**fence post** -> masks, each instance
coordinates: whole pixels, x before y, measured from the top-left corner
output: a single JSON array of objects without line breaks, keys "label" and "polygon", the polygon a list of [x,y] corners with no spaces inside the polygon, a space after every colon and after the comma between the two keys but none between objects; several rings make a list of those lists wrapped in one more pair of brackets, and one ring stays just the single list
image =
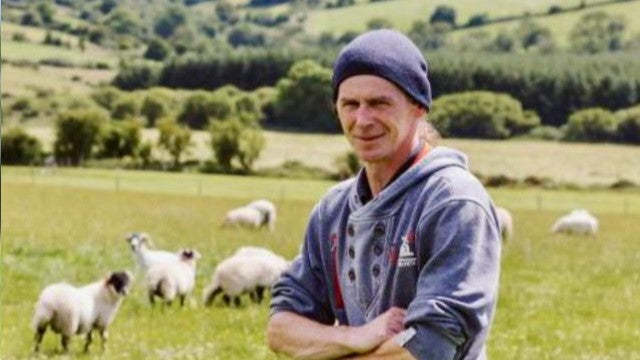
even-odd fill
[{"label": "fence post", "polygon": [[536,195],[536,202],[537,210],[539,213],[542,209],[542,199],[540,195]]}]

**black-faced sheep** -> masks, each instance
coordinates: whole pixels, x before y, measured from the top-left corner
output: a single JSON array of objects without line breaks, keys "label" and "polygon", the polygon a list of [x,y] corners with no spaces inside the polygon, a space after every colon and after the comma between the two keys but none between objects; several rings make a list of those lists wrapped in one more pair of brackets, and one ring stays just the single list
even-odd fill
[{"label": "black-faced sheep", "polygon": [[262,224],[267,224],[270,231],[275,231],[275,225],[277,217],[276,207],[273,203],[267,200],[263,199],[259,199],[254,201],[247,205],[248,206],[256,209],[262,213],[263,217]]},{"label": "black-faced sheep", "polygon": [[140,269],[145,272],[153,265],[164,263],[171,263],[176,261],[180,258],[177,253],[160,250],[153,250],[149,248],[151,245],[151,241],[149,237],[146,233],[132,233],[126,236],[126,239],[129,244],[134,255],[137,263]]},{"label": "black-faced sheep", "polygon": [[185,299],[193,290],[195,285],[196,269],[196,262],[201,257],[197,251],[189,249],[184,249],[179,252],[179,260],[171,263],[159,263],[149,268],[146,277],[146,282],[149,299],[152,306],[155,302],[155,297],[157,296],[164,300],[165,305],[171,305],[176,296],[179,298],[181,306],[184,306]]},{"label": "black-faced sheep", "polygon": [[41,293],[35,307],[35,311],[32,321],[32,326],[36,333],[34,350],[39,352],[41,340],[49,326],[53,332],[61,334],[61,342],[64,352],[68,351],[68,346],[71,336],[76,334],[80,335],[86,334],[84,351],[87,352],[92,339],[92,331],[97,329],[101,337],[103,350],[108,337],[108,326],[112,322],[123,299],[128,292],[132,281],[132,275],[128,272],[114,272],[109,274],[103,279],[82,287],[78,287],[65,283],[58,283],[47,286]]}]

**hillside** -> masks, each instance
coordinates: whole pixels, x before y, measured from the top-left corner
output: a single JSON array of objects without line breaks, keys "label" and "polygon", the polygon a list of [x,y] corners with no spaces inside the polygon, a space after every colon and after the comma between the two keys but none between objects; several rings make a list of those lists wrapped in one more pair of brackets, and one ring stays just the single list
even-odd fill
[{"label": "hillside", "polygon": [[[574,6],[580,4],[578,0],[559,1],[555,0],[546,0],[536,1],[532,0],[522,1],[499,0],[488,2],[480,2],[472,0],[459,0],[447,1],[441,0],[430,2],[419,0],[390,0],[384,1],[361,3],[355,6],[333,9],[326,9],[310,11],[305,26],[308,33],[318,34],[324,32],[330,32],[334,34],[340,34],[346,31],[365,31],[367,21],[373,18],[383,18],[388,20],[398,29],[402,31],[408,31],[414,21],[419,20],[426,21],[438,5],[445,5],[453,7],[456,11],[458,24],[464,24],[472,16],[477,14],[486,13],[493,18],[530,12],[538,12],[547,10],[551,5]],[[586,1],[590,3],[594,1]]]},{"label": "hillside", "polygon": [[[551,31],[552,36],[560,47],[566,47],[568,40],[570,31],[577,22],[580,17],[589,12],[604,11],[611,15],[623,17],[626,21],[626,32],[629,36],[640,33],[640,19],[633,14],[640,14],[640,1],[626,2],[606,5],[580,11],[563,13],[552,16],[541,17],[537,17],[533,20],[540,25],[547,28]],[[473,32],[480,31],[485,31],[490,34],[494,35],[500,32],[512,32],[519,24],[519,20],[490,24],[481,27],[457,30],[452,32],[450,36],[454,43]]]}]

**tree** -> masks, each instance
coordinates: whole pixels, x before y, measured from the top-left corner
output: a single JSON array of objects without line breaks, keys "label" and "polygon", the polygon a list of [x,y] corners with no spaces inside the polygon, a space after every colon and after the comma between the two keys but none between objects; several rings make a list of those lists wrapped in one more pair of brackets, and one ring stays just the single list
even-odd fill
[{"label": "tree", "polygon": [[147,95],[144,99],[140,110],[140,114],[147,118],[146,126],[150,127],[154,127],[157,120],[167,114],[167,104],[168,100],[163,96],[159,94],[154,92]]},{"label": "tree", "polygon": [[576,141],[599,142],[610,141],[614,139],[617,125],[617,119],[612,113],[605,109],[601,108],[590,108],[573,113],[569,118],[564,128],[564,140],[571,141]]},{"label": "tree", "polygon": [[27,165],[39,163],[42,153],[42,145],[38,139],[26,133],[22,128],[14,127],[2,132],[0,143],[1,145],[2,163],[8,165]]},{"label": "tree", "polygon": [[107,14],[111,12],[118,4],[117,0],[102,0],[102,1],[99,7],[100,11],[104,14]]},{"label": "tree", "polygon": [[432,24],[440,22],[447,23],[452,27],[456,27],[456,10],[452,7],[445,5],[440,5],[436,7],[429,20],[429,23]]},{"label": "tree", "polygon": [[172,157],[173,163],[173,169],[179,169],[182,155],[186,154],[191,146],[191,130],[186,126],[178,124],[176,121],[170,118],[164,118],[158,122],[159,134],[158,145],[168,153]]},{"label": "tree", "polygon": [[166,59],[171,54],[172,50],[171,46],[167,42],[160,38],[153,38],[149,43],[146,50],[144,54],[144,58],[158,61],[162,61]]},{"label": "tree", "polygon": [[111,111],[116,103],[120,100],[123,94],[120,90],[111,86],[104,86],[98,88],[91,94],[91,98],[99,105],[105,109]]},{"label": "tree", "polygon": [[188,97],[183,104],[182,108],[177,118],[177,122],[185,124],[194,129],[200,129],[205,128],[208,124],[209,120],[208,116],[207,103],[209,96],[207,92],[201,91],[197,91]]},{"label": "tree", "polygon": [[183,7],[173,5],[175,6],[171,6],[155,20],[154,25],[154,33],[159,36],[163,38],[168,38],[172,36],[177,28],[182,25],[186,24],[187,15]]},{"label": "tree", "polygon": [[571,48],[576,52],[583,53],[594,53],[618,50],[622,48],[623,44],[622,40],[625,28],[625,20],[621,17],[613,16],[603,11],[599,11],[584,15],[578,21],[571,30],[569,39]]},{"label": "tree", "polygon": [[291,68],[286,78],[280,80],[276,86],[278,93],[274,103],[274,117],[281,126],[317,132],[338,132],[340,129],[334,115],[333,110],[331,87],[331,70],[322,67],[312,60],[304,60],[295,63]]},{"label": "tree", "polygon": [[210,128],[211,136],[211,145],[218,163],[228,172],[232,171],[233,167],[232,163],[235,158],[245,173],[250,172],[255,161],[264,147],[265,143],[264,137],[258,126],[248,126],[244,124],[238,119],[233,118],[212,123]]},{"label": "tree", "polygon": [[516,30],[516,35],[520,41],[520,45],[525,49],[536,49],[542,52],[548,52],[554,48],[555,46],[553,38],[549,29],[538,24],[528,19],[520,22]]},{"label": "tree", "polygon": [[137,16],[130,10],[126,8],[118,8],[110,14],[104,23],[107,26],[115,33],[121,35],[126,35],[139,36],[143,31],[141,23]]},{"label": "tree", "polygon": [[382,29],[386,29],[393,28],[393,25],[388,19],[380,17],[370,19],[367,23],[367,29],[369,30]]},{"label": "tree", "polygon": [[236,10],[232,4],[224,0],[220,0],[222,1],[218,1],[215,7],[215,12],[217,16],[222,22],[226,22],[232,25],[238,22],[240,18]]},{"label": "tree", "polygon": [[409,37],[416,43],[416,45],[422,49],[437,49],[443,47],[447,42],[447,37],[452,28],[450,24],[443,22],[439,22],[431,24],[421,21],[415,21],[412,26],[409,33]]},{"label": "tree", "polygon": [[53,23],[53,18],[55,14],[55,10],[54,6],[50,3],[46,1],[43,1],[36,4],[35,8],[36,10],[40,17],[40,18],[44,24],[49,24]]},{"label": "tree", "polygon": [[114,119],[120,120],[137,116],[139,109],[139,104],[137,99],[133,95],[129,95],[129,96],[122,98],[115,103],[112,110],[111,115]]},{"label": "tree", "polygon": [[70,110],[60,113],[56,120],[56,138],[54,144],[54,153],[56,158],[60,163],[73,166],[81,165],[85,160],[91,157],[94,145],[96,145],[101,128],[107,121],[105,114],[99,110],[95,109],[79,109],[75,110]]},{"label": "tree", "polygon": [[640,144],[640,106],[636,106],[631,108],[620,110],[615,113],[618,122],[617,129],[617,135],[619,140],[625,143],[636,144]]},{"label": "tree", "polygon": [[508,95],[483,91],[473,91],[441,96],[434,101],[433,108],[428,117],[433,125],[441,135],[468,138],[479,138],[502,139],[515,135],[525,133],[535,126],[539,125],[540,121],[534,113],[523,111],[522,106],[519,101]]},{"label": "tree", "polygon": [[228,35],[227,40],[233,47],[246,46],[259,47],[264,45],[266,41],[265,36],[263,32],[257,29],[251,27],[247,25],[244,25],[233,28]]},{"label": "tree", "polygon": [[471,27],[480,26],[485,24],[489,21],[489,17],[487,13],[478,13],[480,14],[475,14],[470,17],[466,25],[467,27]]},{"label": "tree", "polygon": [[125,156],[134,156],[137,149],[140,143],[141,133],[140,124],[133,120],[126,120],[128,121],[116,122],[110,122],[104,127],[99,140],[99,145],[98,156],[105,158],[121,158]]}]

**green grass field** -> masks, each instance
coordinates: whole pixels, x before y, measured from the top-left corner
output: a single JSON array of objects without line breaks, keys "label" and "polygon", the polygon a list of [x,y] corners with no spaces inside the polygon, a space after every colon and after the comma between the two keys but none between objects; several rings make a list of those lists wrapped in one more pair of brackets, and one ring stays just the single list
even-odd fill
[{"label": "green grass field", "polygon": [[547,10],[551,5],[574,6],[580,3],[576,0],[567,1],[547,0],[537,1],[533,0],[521,1],[502,0],[487,2],[480,2],[471,0],[441,1],[426,2],[421,0],[390,0],[371,3],[365,2],[354,6],[335,9],[325,9],[310,11],[305,26],[306,31],[313,34],[319,34],[323,32],[329,32],[335,34],[341,34],[349,30],[358,31],[365,31],[367,21],[373,18],[381,17],[390,21],[398,30],[408,31],[415,20],[427,21],[438,5],[445,5],[453,7],[456,11],[458,24],[465,24],[471,16],[481,13],[486,13],[493,18],[523,13],[527,11],[538,12]]},{"label": "green grass field", "polygon": [[[581,16],[591,12],[604,11],[613,16],[622,16],[626,21],[626,27],[625,32],[627,37],[640,33],[640,22],[634,14],[640,13],[640,1],[633,1],[626,3],[619,3],[591,8],[580,12],[570,12],[542,18],[535,18],[534,21],[540,25],[549,29],[553,38],[558,46],[563,47],[568,46],[570,32]],[[478,31],[487,31],[489,34],[494,35],[502,31],[509,33],[513,32],[519,24],[519,20],[507,22],[487,25],[482,27],[458,30],[451,33],[451,39],[454,43],[473,32]]]},{"label": "green grass field", "polygon": [[[111,338],[104,355],[95,347],[87,358],[120,359],[275,359],[265,345],[264,332],[269,306],[250,304],[246,298],[241,309],[226,308],[220,303],[207,310],[200,305],[201,291],[217,263],[241,245],[267,246],[289,258],[296,254],[311,206],[332,183],[238,177],[67,169],[49,177],[35,172],[33,179],[28,168],[2,168],[2,188],[2,321],[0,349],[3,359],[21,359],[31,357],[32,334],[29,325],[34,303],[40,290],[49,283],[64,280],[79,284],[93,281],[112,269],[133,268],[133,260],[123,236],[131,231],[147,231],[159,248],[176,249],[182,246],[195,246],[203,255],[198,270],[196,296],[191,306],[181,309],[175,307],[163,313],[148,306],[139,278],[111,327]],[[490,359],[640,359],[640,349],[636,346],[640,332],[634,312],[640,305],[637,295],[640,290],[640,243],[636,240],[640,229],[640,194],[602,192],[551,191],[500,189],[490,191],[495,201],[512,209],[515,217],[515,239],[504,246],[499,304],[489,345]],[[217,226],[226,210],[257,197],[273,199],[280,210],[276,232],[222,229]],[[588,207],[600,218],[601,233],[593,238],[575,238],[549,235],[548,229],[557,216],[576,206]],[[56,354],[59,339],[48,333],[43,344],[44,355]],[[71,356],[55,356],[64,360],[81,352],[81,339],[72,341]],[[120,180],[118,191],[113,185],[116,173]],[[536,198],[542,198],[542,209],[537,211]],[[625,198],[627,202],[626,214],[621,204]]]},{"label": "green grass field", "polygon": [[[58,59],[63,60],[75,65],[81,66],[89,63],[94,64],[99,62],[107,64],[113,68],[117,65],[118,57],[115,52],[100,47],[87,41],[85,43],[85,51],[80,51],[78,37],[66,33],[55,31],[50,32],[53,36],[69,44],[71,48],[50,45],[46,45],[42,43],[46,35],[46,30],[42,28],[19,25],[13,23],[3,22],[1,27],[2,49],[2,58],[13,61],[20,60],[27,60],[33,62],[37,62],[44,59]],[[19,42],[12,39],[12,35],[19,33],[24,35],[27,41]],[[4,64],[2,64],[3,74],[10,69],[6,69]],[[48,72],[56,72],[49,70]]]},{"label": "green grass field", "polygon": [[[500,141],[457,139],[444,139],[441,144],[461,150],[467,154],[472,171],[487,176],[504,175],[521,180],[528,176],[547,177],[555,181],[580,185],[609,185],[618,180],[625,179],[640,184],[640,147],[623,145],[607,144],[565,143],[544,141],[522,140]],[[310,166],[314,166],[333,171],[335,167],[334,161],[339,156],[349,150],[349,145],[342,135],[299,134],[270,131],[265,131],[266,145],[255,165],[257,169],[281,165],[285,160],[296,160]],[[208,132],[203,131],[194,132],[192,139],[194,143],[190,157],[198,159],[206,159],[211,157]],[[54,139],[54,133],[51,127],[36,126],[27,128],[30,133],[40,139],[45,145],[49,150]],[[143,140],[155,142],[158,136],[157,129],[148,129],[143,131]],[[558,154],[562,155],[563,161],[558,161]],[[157,156],[162,156],[161,152],[157,152]]]}]

